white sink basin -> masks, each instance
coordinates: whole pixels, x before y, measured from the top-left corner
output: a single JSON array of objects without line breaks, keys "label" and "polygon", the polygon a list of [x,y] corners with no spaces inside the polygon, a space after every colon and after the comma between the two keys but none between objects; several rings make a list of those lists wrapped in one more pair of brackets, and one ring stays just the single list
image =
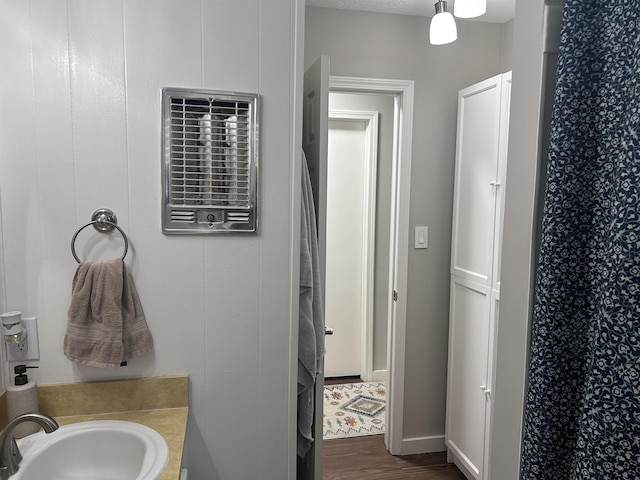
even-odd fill
[{"label": "white sink basin", "polygon": [[23,457],[18,471],[10,480],[156,480],[166,466],[168,459],[168,447],[163,437],[153,429],[137,423],[121,421],[89,421],[62,426],[51,434],[40,432],[16,441]]}]

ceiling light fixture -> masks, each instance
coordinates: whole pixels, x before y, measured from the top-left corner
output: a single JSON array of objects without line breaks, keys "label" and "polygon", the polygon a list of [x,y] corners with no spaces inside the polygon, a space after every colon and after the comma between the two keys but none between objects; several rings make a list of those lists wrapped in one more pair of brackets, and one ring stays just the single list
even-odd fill
[{"label": "ceiling light fixture", "polygon": [[461,18],[472,18],[480,16],[486,13],[486,0],[456,0],[454,4],[454,16]]},{"label": "ceiling light fixture", "polygon": [[440,0],[434,4],[436,15],[431,19],[429,34],[430,43],[434,45],[441,45],[453,42],[457,39],[457,29],[455,21],[451,13],[447,12],[447,2],[444,0]]}]

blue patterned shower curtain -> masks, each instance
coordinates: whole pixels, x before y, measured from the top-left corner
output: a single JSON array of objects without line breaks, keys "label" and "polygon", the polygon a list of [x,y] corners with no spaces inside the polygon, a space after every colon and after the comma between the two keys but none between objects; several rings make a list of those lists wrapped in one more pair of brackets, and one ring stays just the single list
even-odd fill
[{"label": "blue patterned shower curtain", "polygon": [[640,480],[640,0],[565,0],[541,245],[537,281],[521,467],[521,480]]}]

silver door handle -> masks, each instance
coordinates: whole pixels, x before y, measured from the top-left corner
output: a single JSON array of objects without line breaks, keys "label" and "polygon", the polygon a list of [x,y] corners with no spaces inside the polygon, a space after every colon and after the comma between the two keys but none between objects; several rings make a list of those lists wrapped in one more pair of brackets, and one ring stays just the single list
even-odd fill
[{"label": "silver door handle", "polygon": [[325,335],[333,335],[334,333],[334,329],[329,327],[325,327],[325,331],[324,329]]}]

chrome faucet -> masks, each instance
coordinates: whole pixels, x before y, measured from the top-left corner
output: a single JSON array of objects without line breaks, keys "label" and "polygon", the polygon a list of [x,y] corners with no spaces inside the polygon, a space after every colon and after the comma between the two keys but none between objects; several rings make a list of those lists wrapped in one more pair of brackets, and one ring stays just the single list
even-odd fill
[{"label": "chrome faucet", "polygon": [[59,426],[57,422],[51,417],[45,414],[39,413],[26,413],[18,416],[9,422],[5,429],[0,434],[0,480],[6,480],[17,472],[19,468],[19,464],[22,459],[22,456],[19,450],[13,434],[17,426],[22,423],[31,421],[40,425],[47,434],[57,430]]}]

